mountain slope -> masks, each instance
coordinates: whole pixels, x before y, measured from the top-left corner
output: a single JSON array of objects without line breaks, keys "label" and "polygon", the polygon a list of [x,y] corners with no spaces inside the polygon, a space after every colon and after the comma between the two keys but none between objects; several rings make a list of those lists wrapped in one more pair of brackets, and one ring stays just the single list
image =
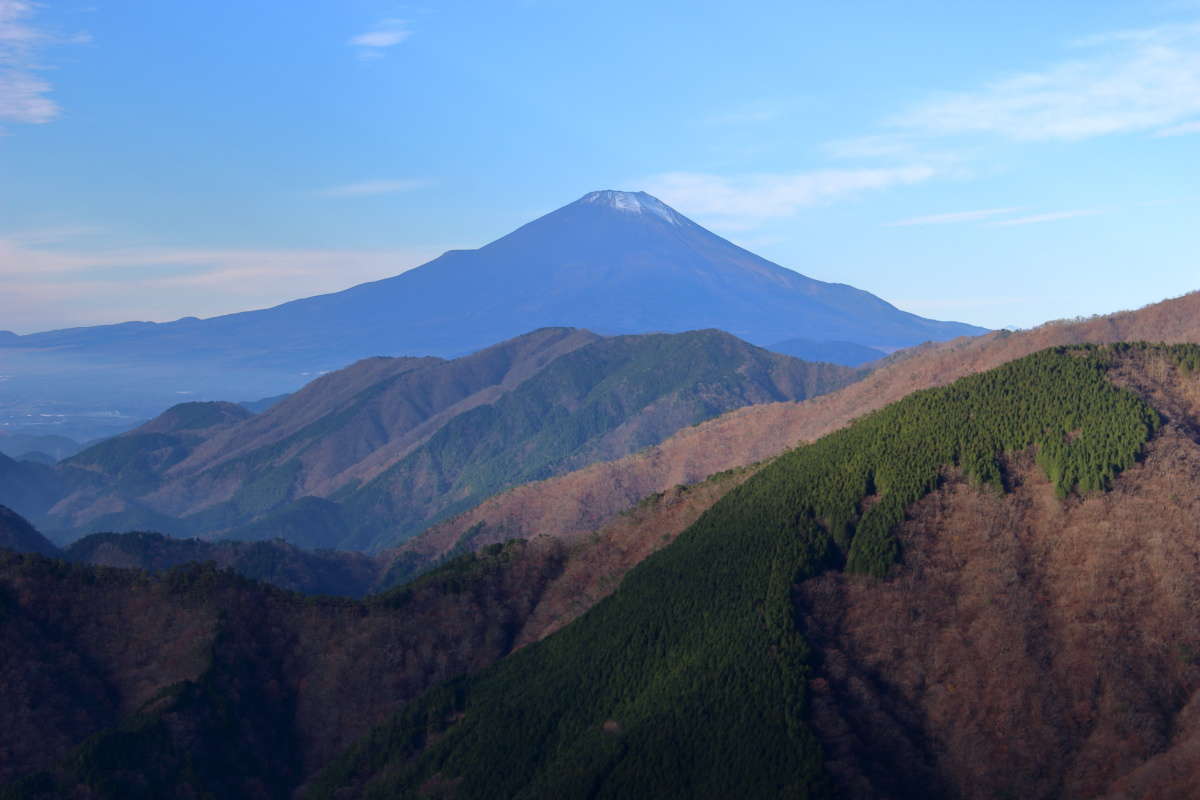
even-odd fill
[{"label": "mountain slope", "polygon": [[1195,377],[1136,354],[1109,374],[1146,397],[1170,420],[1148,447],[1143,461],[1114,481],[1111,493],[1059,502],[1051,483],[1026,452],[1005,462],[1006,494],[975,487],[955,474],[913,508],[897,534],[906,559],[885,583],[863,583],[831,573],[803,585],[796,596],[803,626],[824,657],[814,674],[813,721],[823,739],[835,743],[829,763],[843,796],[1086,798],[1187,798],[1194,795],[1198,768],[1200,635],[1192,621],[1200,594],[1193,567],[1200,555],[1196,521],[1200,508],[1200,384]]},{"label": "mountain slope", "polygon": [[60,554],[59,550],[23,518],[4,506],[0,506],[0,548],[19,553],[34,553],[47,556],[55,556]]},{"label": "mountain slope", "polygon": [[25,460],[17,461],[0,452],[0,504],[9,506],[28,516],[39,516],[47,512],[69,489],[59,472],[52,466]]},{"label": "mountain slope", "polygon": [[[0,556],[0,691],[8,702],[0,712],[0,798],[56,796],[63,779],[104,796],[166,796],[194,790],[279,798],[387,715],[441,681],[488,666],[510,652],[565,625],[613,590],[626,570],[679,533],[720,493],[747,476],[731,474],[651,501],[609,529],[569,547],[547,539],[512,542],[457,559],[405,587],[363,603],[301,598],[191,564],[149,579],[141,569],[159,570],[184,550],[221,555],[237,543],[169,542],[154,534],[96,535],[75,544],[69,554],[77,560],[137,566],[137,572]],[[236,691],[239,713],[234,720],[211,712],[227,700]],[[299,754],[290,764],[271,748],[290,748]],[[4,783],[19,775],[26,779],[6,792]],[[288,711],[273,719],[271,709]]]},{"label": "mountain slope", "polygon": [[[477,250],[451,251],[426,264],[390,278],[266,309],[200,320],[189,318],[165,324],[135,323],[53,331],[9,339],[4,345],[13,392],[114,406],[140,399],[140,414],[153,399],[163,407],[183,389],[203,398],[271,395],[296,389],[303,380],[300,373],[317,374],[372,355],[461,355],[538,327],[583,326],[605,335],[720,328],[760,346],[798,337],[820,342],[832,340],[888,349],[984,331],[974,326],[929,320],[901,311],[869,293],[845,285],[817,281],[758,257],[710,232],[645,194],[608,191],[592,193]],[[39,389],[50,374],[55,382]]]},{"label": "mountain slope", "polygon": [[681,334],[607,338],[562,357],[493,405],[479,407],[454,419],[417,449],[342,502],[353,519],[360,520],[354,546],[378,548],[399,541],[433,521],[472,506],[507,487],[564,472],[595,461],[610,460],[657,443],[679,429],[743,405],[818,395],[858,377],[845,367],[804,362],[771,354],[717,330]]},{"label": "mountain slope", "polygon": [[[499,663],[497,667],[446,692],[432,694],[364,741],[318,783],[312,796],[330,796],[349,780],[361,788],[361,796],[416,797],[421,786],[453,786],[453,797],[729,797],[833,796],[818,737],[809,722],[808,683],[815,653],[795,623],[791,588],[834,567],[883,576],[900,555],[894,531],[909,506],[937,487],[942,466],[957,465],[977,483],[1000,485],[999,454],[1033,447],[1059,493],[1100,490],[1121,468],[1130,466],[1159,421],[1143,400],[1105,380],[1122,353],[1048,351],[940,389],[918,393],[816,443],[787,453],[725,496],[670,546],[649,557],[627,575],[618,591],[560,633]],[[1200,368],[1200,349],[1155,354],[1164,364]]]},{"label": "mountain slope", "polygon": [[156,533],[132,532],[123,534],[107,533],[93,534],[71,544],[62,555],[68,560],[83,564],[161,572],[189,564],[210,563],[248,578],[302,594],[362,597],[374,589],[380,578],[381,565],[363,554],[331,551],[307,551],[280,540],[249,542],[210,542],[197,539],[173,539]]},{"label": "mountain slope", "polygon": [[[0,557],[4,697],[0,747],[19,754],[3,777],[28,776],[8,797],[52,797],[67,789],[180,796],[186,792],[283,797],[304,781],[305,796],[602,797],[676,796],[1085,797],[1134,787],[1142,796],[1187,797],[1186,758],[1194,736],[1185,710],[1200,682],[1193,659],[1196,538],[1200,349],[1125,347],[1045,352],[943,389],[923,392],[765,466],[718,502],[682,535],[631,570],[616,591],[575,622],[476,677],[451,682],[411,703],[415,687],[481,666],[527,638],[514,633],[569,571],[551,540],[487,548],[370,604],[306,601],[206,570],[185,570],[157,580],[112,570],[66,568],[34,557]],[[1071,712],[1078,715],[1049,753],[1021,741],[1040,726],[1056,688],[1028,689],[1045,664],[1038,648],[1071,654],[1061,674],[1091,674]],[[1047,628],[1048,577],[1072,595],[1076,624]],[[946,672],[990,677],[997,690],[954,699]],[[401,714],[329,763],[346,744],[398,708]],[[1128,591],[1123,618],[1101,613],[1113,591]],[[1006,504],[1027,518],[1010,527],[990,512]],[[847,558],[851,568],[889,572],[884,580],[840,575]],[[971,625],[988,615],[1009,626],[998,636]],[[924,707],[936,725],[904,728]],[[1179,510],[1168,517],[1144,512],[1166,502]],[[872,746],[879,738],[896,743],[882,759]],[[943,513],[966,494],[975,508]],[[1010,558],[1023,548],[1047,567]],[[45,665],[36,671],[21,668],[32,653]],[[23,697],[44,701],[27,716]],[[837,602],[831,581],[854,603]],[[1162,408],[1165,426],[1141,398]],[[67,644],[88,658],[71,662]],[[68,602],[86,589],[88,604]],[[925,580],[934,591],[909,591]]]},{"label": "mountain slope", "polygon": [[218,430],[234,426],[252,416],[250,412],[235,404],[224,402],[189,402],[172,407],[158,417],[129,432],[98,443],[71,457],[64,466],[65,474],[81,481],[117,488],[124,493],[137,494],[154,485],[159,475],[187,458],[195,448]]},{"label": "mountain slope", "polygon": [[[516,546],[457,565],[441,579],[434,575],[403,594],[364,603],[291,594],[206,567],[188,566],[154,577],[135,571],[81,566],[0,551],[0,691],[6,700],[0,713],[0,797],[285,797],[308,774],[424,688],[502,655],[510,645],[510,620],[538,597],[538,569],[553,573],[554,562],[525,558],[523,568],[497,575],[497,568],[522,550]],[[463,578],[474,580],[470,594],[461,590]]]},{"label": "mountain slope", "polygon": [[861,375],[849,367],[804,362],[756,348],[719,331],[604,338],[575,329],[543,329],[460,359],[372,359],[323,377],[259,415],[190,432],[175,432],[171,420],[156,420],[131,433],[100,444],[64,461],[58,471],[75,486],[41,521],[51,531],[157,530],[176,535],[219,535],[237,539],[285,539],[306,547],[369,550],[399,542],[440,518],[453,514],[513,485],[567,471],[593,461],[616,458],[658,442],[680,429],[745,404],[804,398],[840,387]]},{"label": "mountain slope", "polygon": [[858,366],[881,358],[885,355],[881,350],[850,342],[826,341],[817,341],[801,338],[793,338],[770,345],[766,349],[806,360],[821,360],[854,366]]},{"label": "mountain slope", "polygon": [[[99,531],[126,528],[156,529],[185,534],[224,526],[227,517],[245,522],[294,496],[332,492],[328,484],[349,470],[341,482],[356,479],[355,469],[372,469],[372,458],[398,458],[450,418],[513,387],[559,355],[598,338],[588,332],[561,330],[537,332],[453,363],[434,358],[370,359],[321,378],[257,416],[230,404],[222,404],[243,417],[240,424],[207,428],[202,435],[187,437],[187,447],[160,429],[171,422],[159,418],[136,430],[98,445],[60,464],[59,472],[70,479],[74,491],[60,499],[45,523],[52,529]],[[225,506],[209,524],[181,524],[179,518],[215,505]],[[138,468],[114,470],[116,463]]]},{"label": "mountain slope", "polygon": [[864,379],[835,392],[800,403],[764,404],[740,409],[678,433],[661,444],[616,461],[599,463],[566,475],[512,489],[404,544],[395,554],[413,569],[438,560],[472,529],[483,530],[471,540],[480,547],[508,538],[547,534],[572,538],[597,528],[647,495],[694,482],[716,472],[748,465],[776,456],[786,448],[827,435],[856,419],[918,390],[938,386],[1053,346],[1143,340],[1175,343],[1200,342],[1200,291],[1130,311],[1084,320],[1062,321],[1019,332],[1000,331],[980,337],[926,345],[899,353],[878,364]]},{"label": "mountain slope", "polygon": [[33,435],[2,432],[0,436],[0,452],[12,458],[20,459],[31,453],[40,453],[50,457],[51,463],[70,456],[80,451],[84,446],[73,440],[62,436],[50,435]]}]

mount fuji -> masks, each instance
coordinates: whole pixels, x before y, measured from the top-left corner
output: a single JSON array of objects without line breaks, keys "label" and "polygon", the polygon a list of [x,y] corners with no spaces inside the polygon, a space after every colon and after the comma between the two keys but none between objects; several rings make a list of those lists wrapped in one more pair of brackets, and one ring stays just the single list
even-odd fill
[{"label": "mount fuji", "polygon": [[720,328],[761,347],[802,339],[808,355],[845,363],[846,344],[859,345],[855,359],[861,362],[864,347],[880,353],[926,341],[983,333],[984,329],[960,323],[930,320],[903,311],[869,293],[847,285],[817,281],[766,260],[714,234],[653,197],[641,192],[597,191],[544,216],[477,250],[455,250],[393,277],[264,309],[203,319],[187,318],[167,323],[134,322],[4,337],[0,342],[0,360],[9,379],[6,388],[31,402],[86,396],[91,404],[150,414],[184,398],[247,399],[295,390],[313,375],[373,355],[458,356],[544,326],[584,327],[602,335]]}]

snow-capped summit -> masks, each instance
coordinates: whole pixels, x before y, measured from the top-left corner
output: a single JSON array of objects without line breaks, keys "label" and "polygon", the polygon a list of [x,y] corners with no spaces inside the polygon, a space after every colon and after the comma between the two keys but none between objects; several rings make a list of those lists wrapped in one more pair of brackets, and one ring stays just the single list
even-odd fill
[{"label": "snow-capped summit", "polygon": [[638,214],[646,213],[655,215],[674,225],[682,224],[684,218],[660,200],[644,192],[632,192],[612,190],[590,192],[577,202],[583,204],[602,205],[624,212]]},{"label": "snow-capped summit", "polygon": [[[820,347],[804,351],[809,358],[841,360],[847,342],[884,352],[926,341],[983,333],[983,328],[919,318],[852,286],[815,280],[756,255],[708,230],[645,192],[609,191],[592,192],[475,250],[455,250],[403,273],[329,294],[295,300],[273,308],[171,323],[127,323],[0,339],[3,349],[22,348],[21,359],[39,358],[39,373],[67,369],[66,353],[88,365],[76,374],[90,376],[101,363],[123,376],[144,375],[139,396],[165,406],[179,402],[172,388],[185,368],[189,384],[209,396],[265,396],[295,390],[298,375],[336,368],[376,354],[456,357],[541,327],[579,326],[606,335],[719,328],[760,346],[803,339]],[[93,391],[93,403],[127,396],[129,377],[114,380],[104,396]],[[132,358],[158,367],[135,373],[126,366]]]}]

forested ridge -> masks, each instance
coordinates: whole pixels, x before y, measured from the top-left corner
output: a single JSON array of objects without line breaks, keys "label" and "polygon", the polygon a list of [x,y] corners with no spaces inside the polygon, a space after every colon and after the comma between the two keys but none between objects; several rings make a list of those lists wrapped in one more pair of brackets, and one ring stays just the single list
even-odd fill
[{"label": "forested ridge", "polygon": [[353,786],[365,797],[415,797],[453,788],[453,797],[821,797],[830,792],[819,745],[805,719],[810,649],[793,618],[791,586],[828,568],[883,576],[901,554],[892,530],[908,506],[936,487],[944,469],[957,467],[974,480],[1004,491],[1000,454],[1032,447],[1060,493],[1096,491],[1134,462],[1161,420],[1143,399],[1107,381],[1106,373],[1130,349],[1148,352],[1188,371],[1200,367],[1200,347],[1116,345],[1050,349],[945,387],[917,393],[817,442],[786,453],[722,499],[674,543],[630,571],[618,592],[555,636],[515,654],[485,673],[438,688],[362,741],[311,785],[309,797],[333,797]]},{"label": "forested ridge", "polygon": [[86,565],[0,550],[0,740],[0,799],[28,798],[287,798],[302,779],[344,746],[350,729],[368,730],[370,717],[386,718],[376,706],[398,708],[430,674],[448,677],[465,671],[475,658],[489,663],[507,652],[523,607],[558,569],[555,559],[517,540],[459,557],[402,588],[361,601],[284,591],[205,564],[186,564],[154,575],[141,570]]},{"label": "forested ridge", "polygon": [[87,533],[115,530],[155,530],[175,536],[214,536],[242,540],[283,538],[300,547],[375,550],[391,546],[510,487],[623,456],[659,442],[683,428],[747,405],[802,400],[837,389],[862,377],[866,372],[834,364],[806,362],[760,349],[719,330],[606,337],[575,329],[541,329],[457,360],[372,358],[322,377],[259,416],[228,403],[182,403],[134,431],[94,445],[53,468],[25,464],[7,483],[0,481],[0,497],[62,544]]},{"label": "forested ridge", "polygon": [[[806,399],[846,385],[864,374],[841,366],[792,360],[749,346],[722,332],[707,330],[674,335],[656,334],[607,338],[559,358],[536,376],[494,403],[477,406],[450,421],[420,447],[363,487],[355,485],[332,497],[342,504],[346,526],[356,531],[352,547],[373,550],[393,545],[424,527],[472,507],[508,487],[542,479],[600,460],[609,460],[661,441],[674,431],[751,403]],[[423,497],[432,487],[436,499]],[[427,513],[432,501],[437,513]]]},{"label": "forested ridge", "polygon": [[[179,654],[183,681],[163,689],[134,716],[104,727],[57,766],[0,791],[4,798],[56,797],[73,787],[87,797],[168,796],[289,796],[298,786],[307,797],[590,797],[828,797],[836,791],[809,717],[809,684],[816,655],[794,614],[794,584],[831,569],[867,574],[858,581],[877,581],[902,554],[893,533],[909,507],[956,469],[990,491],[1005,491],[1002,452],[1032,449],[1061,494],[1095,492],[1134,461],[1162,421],[1146,402],[1106,377],[1131,352],[1188,373],[1200,369],[1200,347],[1117,345],[1052,349],[939,389],[919,392],[813,444],[790,450],[723,497],[675,541],[629,571],[617,592],[556,634],[509,656],[482,673],[452,680],[419,697],[351,747],[302,766],[289,754],[300,740],[293,702],[332,720],[340,703],[365,703],[383,688],[354,683],[335,636],[347,636],[361,625],[405,625],[415,596],[484,600],[510,564],[525,563],[521,542],[466,556],[396,591],[367,602],[308,600],[203,568],[184,568],[153,579],[139,572],[79,567],[19,555],[4,563],[16,582],[0,593],[3,614],[24,620],[15,599],[35,589],[69,605],[90,594],[108,604],[174,598],[217,622],[217,637],[194,656]],[[314,671],[289,690],[300,650],[340,665],[337,681]],[[478,632],[484,642],[513,635],[501,613]],[[346,623],[324,630],[315,620],[342,615]],[[556,565],[534,559],[528,568],[541,575]]]}]

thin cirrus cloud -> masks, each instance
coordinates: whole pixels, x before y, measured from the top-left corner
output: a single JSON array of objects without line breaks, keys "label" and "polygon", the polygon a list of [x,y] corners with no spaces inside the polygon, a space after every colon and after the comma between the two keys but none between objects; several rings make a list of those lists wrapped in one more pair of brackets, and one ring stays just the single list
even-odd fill
[{"label": "thin cirrus cloud", "polygon": [[34,13],[34,4],[23,0],[0,0],[0,121],[30,124],[48,123],[59,115],[60,108],[48,95],[53,87],[38,74],[37,55],[39,49],[52,41],[52,37],[29,24]]},{"label": "thin cirrus cloud", "polygon": [[[672,203],[727,230],[748,230],[769,219],[790,216],[802,208],[869,191],[949,177],[970,177],[988,137],[1023,142],[1075,141],[1107,135],[1145,133],[1163,137],[1200,133],[1200,24],[1176,24],[1104,34],[1070,43],[1070,55],[1029,71],[1002,77],[970,90],[937,94],[885,119],[876,130],[824,144],[825,151],[833,158],[867,160],[886,165],[879,168],[830,169],[791,174],[722,175],[676,171],[651,177],[647,188]],[[1098,214],[1095,210],[1062,211],[1004,220],[995,219],[1016,209],[987,209],[903,220],[890,224],[898,226],[978,222],[1010,227]],[[748,106],[719,121],[767,121],[769,109]]]},{"label": "thin cirrus cloud", "polygon": [[155,247],[98,249],[67,246],[76,233],[75,229],[0,236],[0,317],[6,327],[23,333],[81,324],[98,324],[133,319],[164,321],[187,315],[206,316],[274,305],[294,298],[344,289],[355,284],[399,274],[436,256],[445,248],[427,247],[374,250],[342,249],[304,250],[229,249]]},{"label": "thin cirrus cloud", "polygon": [[900,227],[953,224],[980,221],[1014,213],[1021,209],[1015,208],[999,208],[946,213],[917,217],[886,223],[884,227]]},{"label": "thin cirrus cloud", "polygon": [[994,221],[989,224],[993,227],[1006,227],[1035,224],[1065,220],[1099,215],[1104,212],[1098,209],[1079,209],[1030,215],[1011,219]]},{"label": "thin cirrus cloud", "polygon": [[979,210],[945,213],[911,218],[883,224],[886,227],[902,227],[955,224],[978,222],[993,227],[1007,227],[1050,222],[1097,215],[1103,213],[1100,209],[1081,209],[1042,213],[1002,219],[996,217],[1005,217],[1020,211],[1020,208],[998,208]]},{"label": "thin cirrus cloud", "polygon": [[1162,138],[1200,134],[1200,121],[1193,121],[1172,126],[1160,130],[1155,133],[1156,138]]},{"label": "thin cirrus cloud", "polygon": [[826,153],[835,158],[842,159],[910,159],[918,155],[920,149],[914,142],[893,134],[872,134],[827,142],[823,147]]},{"label": "thin cirrus cloud", "polygon": [[322,190],[318,193],[327,197],[343,198],[372,196],[412,191],[429,185],[429,181],[418,179],[400,179],[396,180],[378,179],[362,181],[331,187]]},{"label": "thin cirrus cloud", "polygon": [[401,19],[383,19],[370,30],[350,38],[348,43],[357,49],[361,58],[380,58],[386,50],[405,41],[411,36],[411,32],[406,21]]},{"label": "thin cirrus cloud", "polygon": [[655,175],[643,182],[646,190],[687,213],[703,218],[727,230],[747,230],[772,219],[792,216],[802,208],[828,203],[864,192],[923,182],[934,177],[938,172],[928,165],[917,164],[905,166],[857,169],[830,169],[791,173],[759,173],[730,176],[693,172],[674,172]]},{"label": "thin cirrus cloud", "polygon": [[1106,135],[1145,132],[1196,132],[1194,118],[1200,115],[1200,24],[1178,24],[1095,36],[1073,43],[1074,57],[1039,69],[1002,78],[973,90],[937,95],[887,120],[886,127],[901,135],[933,136],[992,135],[1023,142],[1050,141],[1076,141]]}]

